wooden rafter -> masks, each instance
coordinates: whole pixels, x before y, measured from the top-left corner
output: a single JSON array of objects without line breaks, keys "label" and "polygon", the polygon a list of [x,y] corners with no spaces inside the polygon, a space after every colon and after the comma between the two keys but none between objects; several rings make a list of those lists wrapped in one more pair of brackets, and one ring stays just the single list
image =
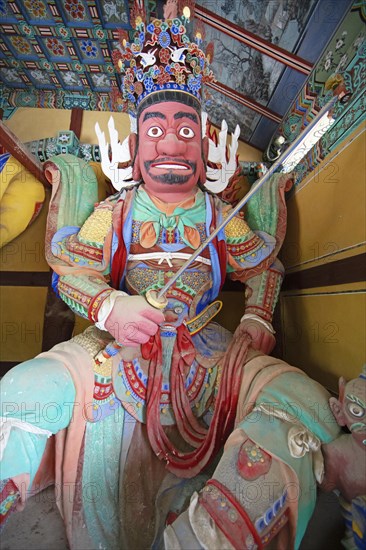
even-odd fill
[{"label": "wooden rafter", "polygon": [[211,83],[206,83],[207,86],[223,94],[227,97],[236,101],[242,105],[273,121],[278,123],[282,121],[282,116],[270,109],[259,103],[247,96],[236,91],[220,82],[216,81]]},{"label": "wooden rafter", "polygon": [[75,136],[79,139],[81,134],[82,122],[84,110],[80,108],[73,108],[71,112],[70,130],[74,132]]},{"label": "wooden rafter", "polygon": [[248,46],[303,74],[308,75],[313,68],[313,64],[302,58],[256,35],[212,12],[203,7],[196,4],[195,9],[195,16],[210,26]]},{"label": "wooden rafter", "polygon": [[4,123],[0,120],[0,142],[4,149],[13,156],[31,173],[40,181],[42,182],[45,187],[50,187],[44,175],[43,164],[39,161],[36,158]]}]

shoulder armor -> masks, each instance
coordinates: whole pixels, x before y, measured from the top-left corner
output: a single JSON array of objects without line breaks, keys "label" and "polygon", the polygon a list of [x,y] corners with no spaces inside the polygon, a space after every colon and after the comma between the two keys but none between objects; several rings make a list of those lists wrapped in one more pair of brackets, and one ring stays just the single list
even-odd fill
[{"label": "shoulder armor", "polygon": [[[231,219],[225,227],[225,234],[227,238],[238,238],[247,236],[251,231],[248,225],[244,219],[236,215],[232,220]],[[225,219],[225,213],[224,216]]]},{"label": "shoulder armor", "polygon": [[112,226],[112,208],[109,206],[103,204],[96,208],[96,210],[89,217],[83,225],[78,235],[80,241],[88,243],[92,243],[98,245],[103,245],[105,238]]}]

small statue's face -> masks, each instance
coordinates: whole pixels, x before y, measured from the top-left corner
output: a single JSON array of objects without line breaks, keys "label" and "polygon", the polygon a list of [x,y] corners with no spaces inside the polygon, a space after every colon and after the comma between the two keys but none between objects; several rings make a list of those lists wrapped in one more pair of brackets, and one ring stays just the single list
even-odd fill
[{"label": "small statue's face", "polygon": [[360,443],[366,444],[366,380],[359,378],[346,383],[343,404],[343,411],[345,423],[355,439]]},{"label": "small statue's face", "polygon": [[134,167],[135,173],[134,178],[140,174],[145,184],[146,191],[161,197],[165,195],[168,202],[174,202],[168,196],[178,194],[182,197],[194,194],[199,177],[205,181],[205,164],[203,159],[202,136],[200,117],[193,108],[177,102],[167,101],[154,104],[145,109],[140,115],[138,128],[139,142]]}]

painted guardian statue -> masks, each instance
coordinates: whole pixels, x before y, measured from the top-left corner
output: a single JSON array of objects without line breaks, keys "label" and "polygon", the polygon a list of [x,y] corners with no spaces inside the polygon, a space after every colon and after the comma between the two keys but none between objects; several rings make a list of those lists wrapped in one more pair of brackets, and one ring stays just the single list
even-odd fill
[{"label": "painted guardian statue", "polygon": [[[115,172],[119,191],[93,208],[93,174],[77,158],[61,155],[48,162],[47,174],[53,186],[46,239],[46,256],[55,274],[54,289],[73,311],[93,322],[86,332],[12,369],[3,379],[2,517],[15,508],[20,509],[29,495],[55,482],[58,506],[64,519],[71,549],[204,548],[298,548],[316,501],[316,482],[323,478],[322,444],[330,444],[340,432],[337,423],[324,422],[329,416],[328,393],[300,370],[269,356],[275,342],[271,321],[284,271],[276,257],[285,235],[286,221],[285,191],[287,178],[279,174],[249,202],[244,216],[235,216],[168,291],[164,311],[152,306],[144,297],[150,291],[159,291],[206,238],[227,217],[231,207],[209,190],[207,158],[211,150],[202,125],[201,94],[202,84],[212,77],[203,52],[188,38],[179,19],[138,24],[134,42],[122,44],[117,61],[122,71],[124,95],[136,112],[136,131],[124,145],[113,143],[133,161]],[[212,320],[220,307],[217,297],[226,276],[245,284],[242,320],[234,335]],[[104,146],[104,164],[110,169],[110,160]],[[314,419],[314,405],[325,417]]]}]

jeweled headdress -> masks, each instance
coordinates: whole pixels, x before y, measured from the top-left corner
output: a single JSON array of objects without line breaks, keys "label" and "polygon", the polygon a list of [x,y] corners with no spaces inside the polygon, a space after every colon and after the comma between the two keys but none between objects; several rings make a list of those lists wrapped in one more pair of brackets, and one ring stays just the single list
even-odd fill
[{"label": "jeweled headdress", "polygon": [[203,84],[214,80],[214,76],[208,65],[208,61],[204,53],[195,42],[191,41],[186,33],[186,29],[180,19],[175,19],[163,21],[156,19],[146,25],[140,20],[138,22],[133,42],[128,42],[125,38],[119,46],[118,51],[114,52],[113,58],[119,69],[122,76],[122,84],[121,89],[124,100],[128,102],[128,110],[133,113],[138,106],[149,94],[166,90],[179,90],[187,93],[201,100],[201,92]]},{"label": "jeweled headdress", "polygon": [[[199,46],[200,38],[196,42],[192,42],[186,33],[186,29],[181,19],[172,14],[163,21],[155,19],[145,24],[142,17],[137,12],[134,17],[136,30],[132,42],[126,32],[121,32],[117,48],[113,53],[114,64],[122,76],[121,90],[126,109],[130,114],[131,131],[136,132],[136,115],[149,103],[167,100],[170,93],[176,91],[187,95],[187,101],[192,101],[201,112],[202,85],[215,79],[213,73],[209,68],[208,58]],[[110,148],[97,122],[96,129],[102,161],[102,170],[111,181],[115,189],[119,190],[136,185],[132,177],[132,163],[129,150],[128,137],[120,144],[112,116],[108,124],[110,138]],[[224,190],[237,168],[237,159],[236,155],[240,130],[237,126],[231,140],[231,145],[227,148],[227,123],[223,121],[216,144],[210,137],[205,187],[212,192],[219,193]],[[207,114],[202,110],[202,138],[206,135]]]}]

